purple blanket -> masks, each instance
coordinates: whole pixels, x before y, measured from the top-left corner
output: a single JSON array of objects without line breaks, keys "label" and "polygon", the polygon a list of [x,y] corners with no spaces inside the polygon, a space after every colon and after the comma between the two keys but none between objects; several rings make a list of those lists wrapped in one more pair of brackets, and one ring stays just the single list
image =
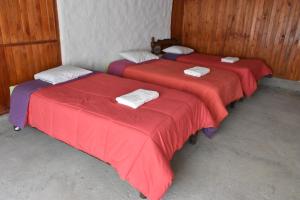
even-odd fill
[{"label": "purple blanket", "polygon": [[48,86],[52,84],[39,80],[31,80],[33,81],[29,81],[17,86],[13,91],[11,98],[10,106],[9,121],[14,125],[21,128],[24,128],[27,122],[27,118],[28,108],[29,103],[31,94],[40,89]]},{"label": "purple blanket", "polygon": [[[39,80],[33,80],[21,84],[16,87],[13,91],[11,98],[10,106],[9,121],[12,124],[20,128],[24,128],[26,126],[27,122],[28,108],[31,95],[32,94],[38,90],[45,87],[52,86],[52,84]],[[92,75],[96,73],[102,73],[100,72],[93,72],[93,73],[86,75],[83,76],[60,84],[64,84],[70,82],[85,78],[86,77]]]},{"label": "purple blanket", "polygon": [[167,53],[163,55],[162,58],[169,60],[171,60],[176,61],[178,57],[183,56],[181,54],[177,54]]},{"label": "purple blanket", "polygon": [[123,73],[127,66],[135,64],[135,63],[132,62],[124,59],[125,60],[118,60],[113,62],[109,65],[107,73],[110,74],[123,77]]}]

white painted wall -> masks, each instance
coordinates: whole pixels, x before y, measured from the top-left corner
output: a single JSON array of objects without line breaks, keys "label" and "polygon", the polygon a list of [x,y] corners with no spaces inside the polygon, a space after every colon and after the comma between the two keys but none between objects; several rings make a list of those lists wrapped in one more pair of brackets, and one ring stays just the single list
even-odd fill
[{"label": "white painted wall", "polygon": [[89,66],[88,68],[100,70],[106,70],[107,65],[112,61],[118,59],[120,51],[132,49],[150,49],[150,41],[152,36],[159,38],[166,38],[170,37],[170,26],[171,20],[172,0],[58,0],[58,8],[60,31],[62,54],[63,64],[72,64],[82,66]]}]

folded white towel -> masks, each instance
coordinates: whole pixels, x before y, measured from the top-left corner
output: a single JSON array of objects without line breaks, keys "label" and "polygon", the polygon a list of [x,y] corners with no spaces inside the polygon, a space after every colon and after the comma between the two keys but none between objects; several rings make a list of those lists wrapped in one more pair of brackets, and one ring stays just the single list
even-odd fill
[{"label": "folded white towel", "polygon": [[240,59],[237,57],[224,57],[226,58],[222,58],[221,61],[221,62],[228,63],[234,63],[239,61]]},{"label": "folded white towel", "polygon": [[192,76],[199,77],[203,76],[209,73],[210,71],[210,69],[208,68],[196,66],[197,67],[195,67],[188,69],[184,70],[184,74]]},{"label": "folded white towel", "polygon": [[132,92],[116,98],[116,101],[120,104],[128,106],[134,109],[135,109],[146,103],[155,99],[159,97],[159,93],[156,91],[147,90],[143,89],[139,89]]}]

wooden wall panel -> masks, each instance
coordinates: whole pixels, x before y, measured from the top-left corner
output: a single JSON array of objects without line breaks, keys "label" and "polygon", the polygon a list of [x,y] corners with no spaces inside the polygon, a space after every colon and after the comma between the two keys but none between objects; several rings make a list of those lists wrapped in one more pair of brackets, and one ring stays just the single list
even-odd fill
[{"label": "wooden wall panel", "polygon": [[190,46],[203,53],[226,56],[228,55],[251,58],[261,58],[273,69],[275,76],[292,80],[300,80],[300,0],[249,0],[245,1],[233,0],[212,0],[208,1],[202,0],[174,0],[172,24],[172,37],[181,40],[184,45]]},{"label": "wooden wall panel", "polygon": [[173,0],[172,17],[171,28],[172,36],[176,38],[181,38],[182,36],[183,21],[184,7],[184,0]]},{"label": "wooden wall panel", "polygon": [[1,5],[0,8],[0,21],[2,44],[12,44],[34,42],[38,41],[57,40],[57,29],[55,19],[55,2],[52,0],[0,0]]},{"label": "wooden wall panel", "polygon": [[9,79],[11,85],[15,85],[23,82],[28,80],[32,80],[34,74],[47,69],[55,67],[61,64],[59,52],[59,42],[51,42],[53,43],[37,44],[33,44],[13,46],[7,47],[3,50],[6,58],[6,67],[9,73]]},{"label": "wooden wall panel", "polygon": [[33,79],[33,75],[38,72],[60,65],[61,63],[59,33],[56,0],[0,0],[0,113],[8,109],[9,101],[9,86],[19,84],[25,81]]}]

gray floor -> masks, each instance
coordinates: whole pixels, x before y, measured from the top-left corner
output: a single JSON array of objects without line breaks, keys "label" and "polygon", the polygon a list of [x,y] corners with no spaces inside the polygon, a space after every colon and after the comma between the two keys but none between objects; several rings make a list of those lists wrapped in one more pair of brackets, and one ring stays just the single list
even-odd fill
[{"label": "gray floor", "polygon": [[[187,144],[182,151],[177,153],[172,163],[175,174],[175,181],[164,199],[173,200],[190,199],[201,200],[300,200],[300,94],[272,88],[262,87],[253,97],[238,104],[229,117],[224,123],[215,138],[211,140],[201,136],[197,145],[193,146]],[[17,135],[13,133],[6,117],[2,115],[0,122],[0,200],[21,200],[25,199],[36,200],[40,199],[47,200],[95,200],[138,199],[137,192],[126,183],[120,180],[113,169],[99,161],[62,143],[55,140],[32,128],[27,128]]]}]

